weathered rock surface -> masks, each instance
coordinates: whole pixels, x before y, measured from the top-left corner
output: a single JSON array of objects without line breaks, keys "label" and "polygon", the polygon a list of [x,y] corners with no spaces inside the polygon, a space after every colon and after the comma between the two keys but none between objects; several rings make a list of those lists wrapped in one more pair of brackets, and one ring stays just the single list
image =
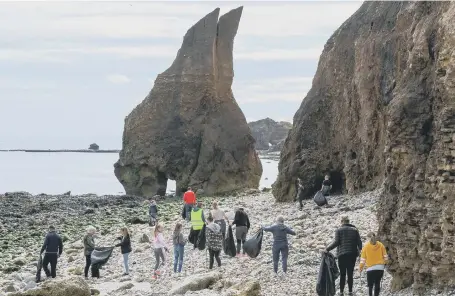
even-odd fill
[{"label": "weathered rock surface", "polygon": [[239,7],[218,18],[219,14],[218,8],[203,18],[188,30],[176,58],[170,68],[158,75],[153,88],[145,99],[126,117],[123,138],[123,146],[119,160],[115,165],[115,174],[128,194],[145,196],[164,195],[168,179],[176,180],[178,195],[189,186],[195,189],[203,189],[206,195],[221,194],[247,188],[257,188],[262,172],[262,167],[254,147],[254,141],[244,115],[235,100],[231,88],[233,80],[233,46],[243,8]]},{"label": "weathered rock surface", "polygon": [[85,280],[81,277],[75,277],[73,278],[61,279],[57,279],[49,282],[45,282],[39,289],[31,290],[25,292],[15,293],[11,294],[11,296],[70,296],[89,296],[91,295],[89,287]]},{"label": "weathered rock surface", "polygon": [[216,272],[209,272],[211,273],[201,274],[196,275],[186,278],[185,280],[178,284],[170,290],[170,295],[182,295],[189,291],[195,291],[207,289],[211,285],[215,283],[221,277],[220,273]]},{"label": "weathered rock surface", "polygon": [[294,117],[294,126],[285,142],[279,166],[279,176],[273,191],[278,201],[292,200],[295,193],[294,180],[298,177],[302,178],[310,194],[319,188],[322,175],[330,171],[335,187],[351,192],[373,189],[384,183],[385,189],[378,209],[379,229],[391,255],[390,271],[394,274],[393,289],[399,289],[413,284],[416,290],[431,286],[450,286],[455,284],[455,224],[455,194],[455,102],[455,4],[451,2],[367,2],[337,30],[325,45],[311,89]]},{"label": "weathered rock surface", "polygon": [[257,150],[261,150],[280,151],[281,147],[280,143],[283,143],[289,131],[292,127],[291,123],[283,121],[278,122],[269,118],[264,119],[248,123],[252,133],[252,135],[256,142],[255,146]]}]

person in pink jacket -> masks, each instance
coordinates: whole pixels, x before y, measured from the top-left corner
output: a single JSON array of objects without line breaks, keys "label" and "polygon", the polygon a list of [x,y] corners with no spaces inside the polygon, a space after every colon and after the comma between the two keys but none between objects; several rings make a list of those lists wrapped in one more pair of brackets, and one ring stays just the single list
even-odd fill
[{"label": "person in pink jacket", "polygon": [[165,261],[164,251],[168,251],[167,245],[164,238],[163,233],[163,227],[160,225],[156,225],[154,233],[154,252],[156,260],[156,264],[155,265],[153,278],[156,279],[159,274],[160,276],[159,268],[160,266],[164,265]]}]

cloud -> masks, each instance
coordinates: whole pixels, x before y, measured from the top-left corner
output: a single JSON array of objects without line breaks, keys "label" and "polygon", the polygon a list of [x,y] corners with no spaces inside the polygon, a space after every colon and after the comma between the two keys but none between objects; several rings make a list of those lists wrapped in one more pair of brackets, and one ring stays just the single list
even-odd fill
[{"label": "cloud", "polygon": [[114,84],[126,84],[130,82],[130,80],[127,76],[120,74],[111,74],[106,77],[107,81],[108,81]]},{"label": "cloud", "polygon": [[301,102],[311,87],[312,77],[280,77],[282,78],[264,79],[265,80],[247,81],[238,83],[234,83],[234,95],[239,104],[257,103],[264,102],[278,102],[282,101],[293,102]]},{"label": "cloud", "polygon": [[[217,6],[221,8],[222,14],[238,6],[230,2],[212,3],[176,2],[113,2],[107,3],[92,1],[94,2],[34,2],[30,3],[4,2],[0,3],[0,35],[11,35],[15,37],[31,37],[37,34],[43,37],[57,38],[71,36],[75,37],[116,38],[126,38],[143,37],[147,38],[160,37],[182,38],[188,28]],[[239,30],[239,35],[246,36],[294,36],[317,35],[324,31],[331,31],[338,26],[360,7],[361,2],[269,2],[255,3],[250,2],[245,4],[244,10]],[[22,11],[18,16],[17,11]]]}]

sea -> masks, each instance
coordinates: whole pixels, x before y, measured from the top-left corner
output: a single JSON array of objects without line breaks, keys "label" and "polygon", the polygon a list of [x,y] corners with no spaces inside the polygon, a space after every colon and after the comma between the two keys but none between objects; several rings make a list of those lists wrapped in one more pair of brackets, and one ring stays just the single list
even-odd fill
[{"label": "sea", "polygon": [[[19,191],[25,191],[35,195],[43,193],[50,194],[61,194],[70,191],[74,195],[91,193],[99,195],[116,195],[125,193],[123,188],[114,175],[114,169],[113,165],[118,159],[118,153],[73,153],[67,152],[63,153],[41,152],[37,153],[27,152],[0,152],[0,193]],[[259,188],[270,187],[276,179],[278,172],[278,160],[262,159],[263,172]],[[167,193],[175,192],[175,181],[168,180]]]}]

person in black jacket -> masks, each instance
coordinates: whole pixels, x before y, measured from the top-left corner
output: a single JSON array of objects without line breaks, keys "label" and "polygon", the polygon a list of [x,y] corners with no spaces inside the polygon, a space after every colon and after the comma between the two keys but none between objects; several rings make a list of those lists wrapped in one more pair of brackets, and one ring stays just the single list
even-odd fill
[{"label": "person in black jacket", "polygon": [[[43,260],[43,269],[48,277],[56,278],[56,269],[58,258],[62,253],[63,249],[63,245],[61,237],[57,234],[54,226],[49,226],[49,231],[45,238],[40,254],[45,253]],[[49,271],[48,267],[49,263],[51,266],[51,271]]]},{"label": "person in black jacket", "polygon": [[301,212],[303,208],[304,192],[305,194],[304,189],[305,189],[303,184],[300,178],[298,178],[297,185],[297,195],[299,202],[299,209]]},{"label": "person in black jacket", "polygon": [[121,247],[121,252],[123,256],[124,264],[125,271],[123,275],[128,275],[129,273],[129,255],[132,250],[131,245],[130,235],[128,229],[125,227],[121,227],[121,232],[122,236],[117,238],[117,239],[122,241],[115,246],[117,247]]},{"label": "person in black jacket", "polygon": [[[235,215],[234,220],[231,225],[236,225],[236,231],[237,249],[236,247],[237,256],[241,256],[240,255],[241,246],[245,243],[247,234],[250,227],[250,222],[248,216],[245,212],[243,208],[239,208],[236,212]],[[245,255],[245,250],[243,250],[243,255]]]},{"label": "person in black jacket", "polygon": [[336,230],[334,242],[326,248],[327,253],[333,249],[337,248],[338,263],[340,271],[340,295],[344,295],[344,289],[346,282],[346,274],[348,279],[348,283],[349,295],[351,296],[353,291],[353,274],[356,261],[362,249],[362,244],[360,235],[356,227],[351,224],[348,217],[344,216],[341,220],[342,226]]}]

